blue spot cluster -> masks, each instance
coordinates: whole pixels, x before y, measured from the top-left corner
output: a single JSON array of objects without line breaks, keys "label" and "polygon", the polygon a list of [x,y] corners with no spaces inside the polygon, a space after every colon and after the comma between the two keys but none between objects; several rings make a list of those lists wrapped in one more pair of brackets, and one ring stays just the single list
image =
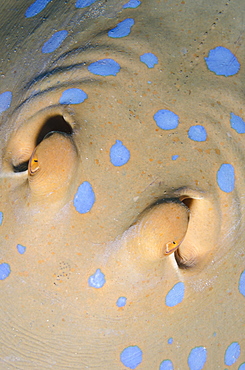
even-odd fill
[{"label": "blue spot cluster", "polygon": [[62,43],[68,35],[68,33],[66,30],[62,30],[54,33],[44,44],[42,48],[42,53],[47,54],[47,53],[51,53],[57,49]]},{"label": "blue spot cluster", "polygon": [[[240,69],[240,63],[234,54],[228,49],[222,46],[218,46],[209,51],[208,57],[204,58],[208,69],[218,76],[230,77],[238,73]],[[92,208],[96,199],[92,186],[88,181],[84,181],[78,188],[73,201],[76,211],[82,214],[88,213]],[[107,58],[95,61],[88,66],[88,71],[93,74],[101,76],[116,76],[121,70],[120,66],[115,60]],[[222,191],[228,193],[233,192],[235,185],[235,176],[234,167],[228,163],[223,163],[217,172],[217,184]],[[172,130],[177,128],[179,124],[179,115],[167,109],[160,109],[154,115],[154,119],[158,127],[163,130]],[[120,355],[121,362],[126,368],[134,369],[141,364],[143,357],[142,350],[135,344],[124,349]],[[111,164],[117,167],[125,165],[130,160],[130,150],[119,140],[110,148],[110,158]],[[188,365],[190,370],[202,370],[207,360],[207,351],[205,347],[200,346],[192,349],[188,357]],[[40,49],[43,54],[48,54],[57,50],[68,36],[68,32],[64,29],[53,33]],[[60,105],[75,104],[80,104],[87,98],[87,94],[82,90],[77,88],[71,88],[63,91],[59,101]],[[173,307],[179,304],[184,300],[185,286],[183,282],[177,282],[167,294],[165,300],[166,306]],[[122,38],[128,36],[135,23],[134,18],[127,18],[120,22],[106,34],[111,38]],[[224,362],[226,366],[230,366],[237,362],[240,355],[241,349],[238,342],[233,342],[228,346],[224,355]],[[189,128],[188,135],[189,139],[198,142],[203,142],[207,140],[207,133],[205,127],[201,125],[194,125]],[[26,9],[25,18],[32,18],[44,10],[51,0],[36,0]],[[106,282],[105,276],[101,269],[97,269],[88,279],[89,286],[98,289],[103,287]],[[232,112],[230,112],[230,126],[239,134],[245,134],[245,122],[241,117]],[[5,91],[0,94],[0,114],[10,108],[12,101],[12,91]],[[154,53],[146,52],[140,56],[140,61],[149,68],[153,68],[158,62],[158,58]],[[11,273],[10,265],[4,262],[0,264],[0,280],[5,280]],[[95,3],[98,0],[76,0],[75,8],[85,8]],[[240,294],[245,297],[245,269],[240,276],[238,287]],[[159,370],[174,370],[172,360],[166,359],[161,362]],[[138,0],[130,0],[123,5],[123,9],[136,8],[142,3]],[[116,303],[117,307],[124,307],[127,302],[127,297],[119,297]],[[26,247],[18,243],[16,247],[18,253],[22,255],[26,252]],[[175,154],[171,157],[173,161],[178,159],[179,155]],[[3,220],[3,213],[0,211],[0,226]],[[245,370],[245,363],[240,365],[239,370]],[[173,344],[173,338],[168,338],[168,344]]]},{"label": "blue spot cluster", "polygon": [[245,298],[245,269],[241,274],[240,276],[239,283],[239,291]]},{"label": "blue spot cluster", "polygon": [[117,306],[120,307],[124,307],[126,305],[127,299],[126,297],[119,297],[116,303]]},{"label": "blue spot cluster", "polygon": [[47,4],[51,2],[53,0],[37,0],[29,6],[25,13],[25,17],[30,18],[35,16],[41,12],[47,5]]},{"label": "blue spot cluster", "polygon": [[130,369],[135,369],[142,361],[143,354],[141,350],[138,346],[134,345],[135,346],[130,346],[126,348],[121,352],[120,359],[123,365]]},{"label": "blue spot cluster", "polygon": [[124,10],[126,8],[137,8],[141,3],[141,1],[137,0],[130,0],[125,4],[123,6]]},{"label": "blue spot cluster", "polygon": [[231,126],[236,132],[240,134],[244,134],[245,132],[245,123],[243,119],[239,116],[234,114],[235,113],[230,113],[230,122]]},{"label": "blue spot cluster", "polygon": [[10,265],[7,263],[1,263],[0,266],[0,280],[4,280],[9,276],[11,272]]},{"label": "blue spot cluster", "polygon": [[173,307],[182,302],[184,298],[185,287],[183,282],[177,282],[173,287],[168,293],[166,296],[165,300],[165,304],[169,307]]},{"label": "blue spot cluster", "polygon": [[128,36],[130,34],[132,26],[135,24],[134,19],[130,18],[127,18],[121,22],[114,28],[109,31],[108,32],[108,36],[112,38],[120,38]]},{"label": "blue spot cluster", "polygon": [[222,75],[226,77],[231,76],[237,73],[239,73],[238,72],[240,68],[240,64],[234,54],[228,49],[224,47],[220,46],[219,46],[211,50],[210,51],[208,57],[204,58],[208,67],[210,71],[214,72],[217,75]]},{"label": "blue spot cluster", "polygon": [[229,193],[233,191],[234,190],[235,182],[235,175],[233,166],[230,164],[229,164],[226,163],[221,165],[217,173],[217,181],[218,185],[223,192]]},{"label": "blue spot cluster", "polygon": [[98,289],[103,287],[106,281],[105,279],[105,275],[103,273],[100,269],[97,269],[95,273],[89,277],[88,282],[89,286]]},{"label": "blue spot cluster", "polygon": [[207,351],[205,347],[201,346],[197,347],[196,347],[191,350],[189,355],[188,358],[188,365],[190,370],[202,370],[206,362],[207,358]]},{"label": "blue spot cluster", "polygon": [[98,0],[78,0],[75,5],[76,8],[84,8],[89,6],[96,2]]},{"label": "blue spot cluster", "polygon": [[59,102],[61,104],[77,104],[82,103],[86,98],[87,100],[87,94],[82,90],[78,88],[70,88],[64,91],[63,92]]},{"label": "blue spot cluster", "polygon": [[154,115],[154,119],[158,127],[164,130],[171,130],[177,128],[179,123],[179,119],[178,115],[171,111],[166,109],[159,109]]},{"label": "blue spot cluster", "polygon": [[12,93],[9,91],[7,91],[0,94],[0,114],[5,111],[10,107],[12,99]]},{"label": "blue spot cluster", "polygon": [[140,61],[146,64],[148,68],[153,68],[157,63],[158,65],[158,58],[152,53],[144,53],[144,54],[140,56]]},{"label": "blue spot cluster", "polygon": [[205,141],[206,141],[207,136],[206,129],[201,125],[194,125],[196,126],[191,126],[188,133],[188,136],[191,140],[200,142]]},{"label": "blue spot cluster", "polygon": [[96,75],[106,76],[110,76],[111,75],[116,76],[117,74],[120,70],[120,66],[117,62],[112,59],[102,59],[92,63],[88,66],[88,70],[92,73]]},{"label": "blue spot cluster", "polygon": [[110,159],[111,163],[115,166],[122,166],[126,164],[129,161],[130,157],[130,151],[123,145],[122,141],[118,140],[116,140],[116,143],[111,147],[110,152]]},{"label": "blue spot cluster", "polygon": [[225,365],[230,366],[234,364],[238,359],[241,351],[240,346],[238,342],[234,342],[230,344],[226,350],[225,355],[225,360],[224,358]]},{"label": "blue spot cluster", "polygon": [[95,195],[91,184],[87,181],[85,181],[79,186],[74,198],[74,204],[75,208],[79,213],[84,214],[90,211],[92,208],[94,204],[95,200]]},{"label": "blue spot cluster", "polygon": [[160,365],[159,370],[174,370],[174,367],[172,361],[167,359],[167,360],[162,361]]},{"label": "blue spot cluster", "polygon": [[17,251],[20,253],[18,254],[24,254],[26,250],[26,247],[20,244],[17,244],[16,249],[17,247]]},{"label": "blue spot cluster", "polygon": [[[189,370],[200,370],[204,369],[208,357],[207,350],[204,346],[198,346],[193,348],[192,348],[188,356],[187,362],[188,364]],[[230,366],[237,362],[237,361],[240,356],[241,350],[240,346],[238,342],[234,342],[230,344],[226,350],[224,357],[224,362],[226,366]],[[159,370],[174,370],[174,366],[171,360],[167,359],[168,360],[163,360],[160,365]],[[239,366],[238,370],[245,370],[245,363],[243,363]]]}]

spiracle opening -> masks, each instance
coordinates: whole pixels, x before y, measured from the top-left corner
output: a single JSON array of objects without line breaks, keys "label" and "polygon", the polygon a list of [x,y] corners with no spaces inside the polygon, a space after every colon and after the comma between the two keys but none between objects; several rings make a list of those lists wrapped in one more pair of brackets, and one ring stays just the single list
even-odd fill
[{"label": "spiracle opening", "polygon": [[[72,127],[70,125],[64,118],[62,115],[56,115],[49,117],[42,126],[41,128],[34,139],[34,141],[32,145],[33,149],[43,141],[48,135],[52,133],[57,132],[63,133],[67,135],[72,135],[73,133]],[[27,171],[28,167],[29,160],[31,158],[27,158],[29,159],[15,165],[14,164],[12,165],[14,173],[18,173]]]},{"label": "spiracle opening", "polygon": [[50,117],[45,123],[42,127],[37,137],[36,142],[36,146],[40,144],[40,143],[49,133],[54,132],[59,132],[64,133],[68,135],[72,135],[73,131],[69,123],[67,122],[66,121],[62,115],[55,115],[57,116]]}]

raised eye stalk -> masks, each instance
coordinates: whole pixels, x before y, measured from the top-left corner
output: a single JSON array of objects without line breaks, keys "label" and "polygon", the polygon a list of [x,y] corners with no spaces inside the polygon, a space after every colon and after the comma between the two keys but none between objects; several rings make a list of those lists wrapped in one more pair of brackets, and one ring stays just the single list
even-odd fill
[{"label": "raised eye stalk", "polygon": [[55,198],[62,198],[68,190],[70,181],[71,181],[75,169],[77,165],[77,154],[75,146],[71,137],[62,133],[54,132],[46,137],[35,149],[29,161],[28,168],[28,177],[31,194],[36,198],[53,194]]},{"label": "raised eye stalk", "polygon": [[184,203],[177,200],[169,200],[153,206],[142,214],[136,223],[131,228],[129,235],[129,240],[128,247],[131,252],[142,255],[140,256],[147,260],[157,260],[169,255],[178,249],[186,234],[188,228],[189,214],[189,208]]}]

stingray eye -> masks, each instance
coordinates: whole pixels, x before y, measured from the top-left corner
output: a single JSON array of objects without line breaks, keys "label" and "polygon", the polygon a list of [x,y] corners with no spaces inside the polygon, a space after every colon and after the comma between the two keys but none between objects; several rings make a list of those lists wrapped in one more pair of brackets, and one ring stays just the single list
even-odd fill
[{"label": "stingray eye", "polygon": [[131,248],[139,254],[146,260],[158,260],[173,253],[179,246],[184,238],[188,228],[189,216],[189,208],[182,202],[176,199],[167,200],[154,205],[143,213],[137,221],[132,227],[132,238],[129,244]]},{"label": "stingray eye", "polygon": [[176,251],[179,246],[180,243],[179,243],[175,241],[172,241],[168,242],[165,244],[163,253],[166,255],[169,255],[175,251]]},{"label": "stingray eye", "polygon": [[65,197],[65,194],[70,185],[71,180],[74,174],[77,162],[77,152],[72,137],[69,136],[62,133],[55,132],[47,135],[37,146],[32,155],[29,161],[28,168],[28,177],[31,194],[37,198],[43,196],[52,195],[56,198],[60,198]]},{"label": "stingray eye", "polygon": [[31,157],[29,163],[29,168],[28,168],[30,176],[36,175],[35,174],[36,172],[40,170],[38,158],[36,151],[35,150]]}]

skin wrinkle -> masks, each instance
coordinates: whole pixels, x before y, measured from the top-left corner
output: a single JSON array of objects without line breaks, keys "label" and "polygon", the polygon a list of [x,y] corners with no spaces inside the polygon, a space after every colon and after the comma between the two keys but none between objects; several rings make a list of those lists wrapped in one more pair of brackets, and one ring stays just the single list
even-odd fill
[{"label": "skin wrinkle", "polygon": [[[121,74],[124,70],[128,73],[132,72],[132,67],[127,65],[127,51],[106,45],[101,44],[96,47],[91,44],[92,54],[91,51],[88,55],[91,59],[78,63],[74,63],[74,56],[80,60],[80,53],[90,51],[90,48],[79,48],[66,53],[51,64],[56,64],[59,60],[62,60],[61,66],[47,70],[36,76],[24,86],[23,90],[26,91],[24,96],[28,95],[21,104],[16,107],[16,110],[22,108],[22,105],[29,102],[29,100],[56,89],[64,88],[67,86],[77,85],[81,83],[85,84],[92,83],[101,83],[106,84],[106,81],[100,77],[96,77],[87,71],[87,66],[96,60],[96,52],[109,49],[111,53],[115,54],[115,58],[120,62],[121,68]],[[75,72],[79,71],[79,76],[84,73],[84,77],[77,79]],[[51,86],[43,90],[42,91],[42,86],[46,86],[46,80]],[[71,58],[71,65],[63,65],[70,61]],[[57,87],[57,76],[59,80],[59,83]],[[31,90],[34,86],[34,92]],[[82,58],[86,58],[83,54]],[[64,82],[61,81],[63,77]],[[53,85],[52,84],[52,80],[54,80]],[[137,64],[140,64],[139,60]],[[14,110],[12,114],[16,112]]]},{"label": "skin wrinkle", "polygon": [[[63,73],[66,79],[71,83],[72,81],[70,76],[67,77],[67,72],[71,72],[71,75],[79,69],[79,75],[81,72],[88,75],[87,79],[78,81],[79,82],[84,82],[103,81],[103,78],[94,77],[91,73],[87,72],[87,67],[92,63],[96,61],[96,53],[98,52],[110,50],[110,54],[117,60],[120,62],[121,69],[123,69],[125,64],[127,71],[132,73],[132,67],[127,65],[127,60],[128,54],[126,50],[110,47],[112,46],[106,45],[101,44],[96,46],[92,45],[91,46],[92,53],[89,48],[84,50],[84,48],[79,48],[71,51],[63,56],[60,56],[57,60],[52,63],[55,64],[61,60],[62,62],[60,66],[43,72],[42,74],[38,75],[23,88],[28,90],[37,83],[41,83],[41,86],[35,86],[35,89],[41,88],[43,82],[44,84],[46,79],[50,80],[50,76],[55,78],[57,73],[59,81]],[[77,59],[81,61],[81,57],[80,53],[86,53],[87,49],[89,59],[83,61],[79,63],[74,63]],[[71,58],[71,64],[65,65],[63,64],[69,63]],[[83,59],[85,58],[85,55],[82,55]]]}]

